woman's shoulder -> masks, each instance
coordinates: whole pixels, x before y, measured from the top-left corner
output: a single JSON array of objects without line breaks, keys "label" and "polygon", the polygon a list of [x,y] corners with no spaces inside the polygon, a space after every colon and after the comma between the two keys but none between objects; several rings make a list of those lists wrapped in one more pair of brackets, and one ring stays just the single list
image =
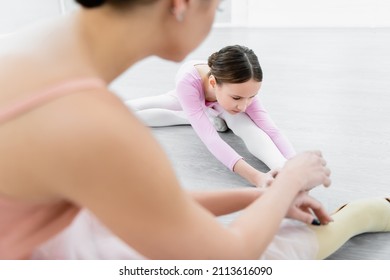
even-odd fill
[{"label": "woman's shoulder", "polygon": [[0,180],[4,192],[8,191],[16,196],[25,195],[41,197],[53,197],[53,188],[67,183],[74,178],[81,169],[89,166],[93,167],[94,162],[98,162],[103,148],[115,150],[118,142],[123,143],[125,130],[131,130],[133,119],[130,113],[120,100],[106,89],[100,88],[87,91],[80,90],[54,99],[24,111],[5,122],[0,131],[2,160],[0,162],[1,169],[7,173],[9,178],[20,178],[9,181]]},{"label": "woman's shoulder", "polygon": [[[10,119],[6,120],[7,130],[20,131],[20,137],[35,138],[38,149],[45,153],[50,150],[55,151],[51,154],[58,154],[73,146],[80,148],[84,145],[88,145],[91,147],[106,137],[108,133],[112,133],[114,129],[126,131],[126,120],[131,119],[132,114],[117,95],[113,93],[102,83],[97,80],[81,80],[64,84],[62,83],[49,87],[45,90],[30,95],[31,98],[25,98],[16,103],[11,109],[16,110],[8,110],[12,115]],[[45,143],[45,145],[37,145],[40,143]],[[37,129],[27,129],[33,127]]]},{"label": "woman's shoulder", "polygon": [[[105,133],[105,129],[112,127],[117,122],[130,117],[131,113],[118,96],[105,87],[81,90],[67,95],[53,102],[53,109],[47,112],[48,116],[55,113],[58,117],[53,125],[64,125],[63,130],[73,133],[76,128],[80,129],[87,128],[95,133]],[[70,121],[73,125],[69,126]]]},{"label": "woman's shoulder", "polygon": [[[130,146],[131,141],[143,127],[140,123],[117,96],[107,90],[101,89],[88,92],[79,92],[55,101],[41,110],[35,118],[40,129],[34,132],[34,139],[41,144],[36,147],[36,153],[40,157],[29,159],[36,162],[46,174],[40,175],[52,178],[52,183],[61,178],[65,185],[75,176],[80,176],[79,172],[86,172],[82,177],[89,178],[87,174],[97,174],[104,171],[107,167],[105,163],[114,155],[119,155],[125,151],[130,151],[134,148]],[[119,156],[112,158],[113,163],[122,160]],[[62,190],[67,187],[63,185]]]}]

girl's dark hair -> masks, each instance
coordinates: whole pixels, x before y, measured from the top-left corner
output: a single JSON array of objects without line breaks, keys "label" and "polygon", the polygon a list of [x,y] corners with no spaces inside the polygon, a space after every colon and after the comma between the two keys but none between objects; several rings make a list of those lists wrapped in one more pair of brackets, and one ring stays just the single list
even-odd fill
[{"label": "girl's dark hair", "polygon": [[119,7],[121,8],[125,6],[129,6],[137,4],[147,4],[157,1],[155,0],[74,0],[81,5],[86,8],[95,8],[103,5],[104,4],[109,4],[113,6]]},{"label": "girl's dark hair", "polygon": [[223,48],[217,52],[213,53],[208,59],[208,64],[210,68],[209,75],[213,75],[215,77],[217,84],[228,83],[243,83],[254,78],[255,81],[261,82],[263,78],[262,70],[257,57],[253,51],[245,46],[234,45],[232,46],[228,46]]}]

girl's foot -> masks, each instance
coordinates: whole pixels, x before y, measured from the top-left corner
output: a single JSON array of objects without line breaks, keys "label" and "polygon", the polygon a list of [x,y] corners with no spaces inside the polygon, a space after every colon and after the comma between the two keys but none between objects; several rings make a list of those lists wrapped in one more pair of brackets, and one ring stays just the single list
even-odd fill
[{"label": "girl's foot", "polygon": [[221,118],[217,116],[211,116],[209,117],[215,129],[219,132],[226,132],[228,129],[226,122]]}]

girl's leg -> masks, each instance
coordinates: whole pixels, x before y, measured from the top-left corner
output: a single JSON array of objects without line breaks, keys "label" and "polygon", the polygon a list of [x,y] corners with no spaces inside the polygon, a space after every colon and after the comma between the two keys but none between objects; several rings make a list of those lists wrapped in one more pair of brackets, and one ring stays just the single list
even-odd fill
[{"label": "girl's leg", "polygon": [[228,127],[238,136],[243,140],[246,146],[251,153],[260,160],[264,163],[271,169],[281,168],[285,164],[286,160],[274,143],[271,138],[252,121],[247,114],[241,113],[236,115],[232,115],[223,110],[220,116],[226,121]]},{"label": "girl's leg", "polygon": [[[154,96],[131,100],[125,101],[126,106],[135,112],[135,113],[140,120],[148,126],[155,127],[181,125],[190,125],[190,124],[176,96],[174,90],[166,94],[158,96]],[[222,132],[226,131],[228,129],[224,120],[223,120],[211,112],[213,110],[209,109],[206,113],[214,127],[217,131]]]},{"label": "girl's leg", "polygon": [[352,237],[362,233],[375,232],[386,232],[390,231],[390,200],[382,198],[371,198],[354,201],[347,204],[342,207],[332,215],[334,222],[331,223],[325,226],[309,226],[315,233],[318,240],[318,249],[317,259],[324,259],[333,253]]},{"label": "girl's leg", "polygon": [[126,106],[133,110],[139,119],[149,126],[154,127],[166,126],[181,125],[188,125],[189,122],[184,113],[178,100],[173,91],[163,95],[154,96],[131,100],[125,101]]}]

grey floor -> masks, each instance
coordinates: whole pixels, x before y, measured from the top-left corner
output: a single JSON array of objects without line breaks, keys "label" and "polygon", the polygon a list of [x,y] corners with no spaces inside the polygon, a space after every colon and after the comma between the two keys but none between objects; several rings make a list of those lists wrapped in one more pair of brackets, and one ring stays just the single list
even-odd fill
[{"label": "grey floor", "polygon": [[[329,189],[316,189],[312,194],[322,201],[329,211],[350,200],[371,196],[390,197],[390,29],[257,29],[222,28],[214,29],[204,43],[187,58],[204,59],[211,53],[226,45],[241,44],[250,47],[258,54],[264,73],[264,79],[261,95],[264,104],[274,120],[289,138],[298,152],[310,149],[321,149],[331,168],[333,184]],[[240,186],[250,187],[245,181],[228,170],[209,153],[194,133],[189,125],[163,128],[154,128],[153,132],[169,156],[183,187],[191,189],[204,189],[227,188]],[[161,94],[173,88],[175,74],[180,64],[165,61],[155,58],[150,58],[138,64],[115,81],[112,86],[121,98],[128,99]],[[390,233],[363,234],[352,239],[328,259],[390,259]],[[266,171],[267,167],[248,153],[242,141],[230,132],[220,135],[259,169]],[[225,216],[220,220],[227,223],[233,216]]]}]

